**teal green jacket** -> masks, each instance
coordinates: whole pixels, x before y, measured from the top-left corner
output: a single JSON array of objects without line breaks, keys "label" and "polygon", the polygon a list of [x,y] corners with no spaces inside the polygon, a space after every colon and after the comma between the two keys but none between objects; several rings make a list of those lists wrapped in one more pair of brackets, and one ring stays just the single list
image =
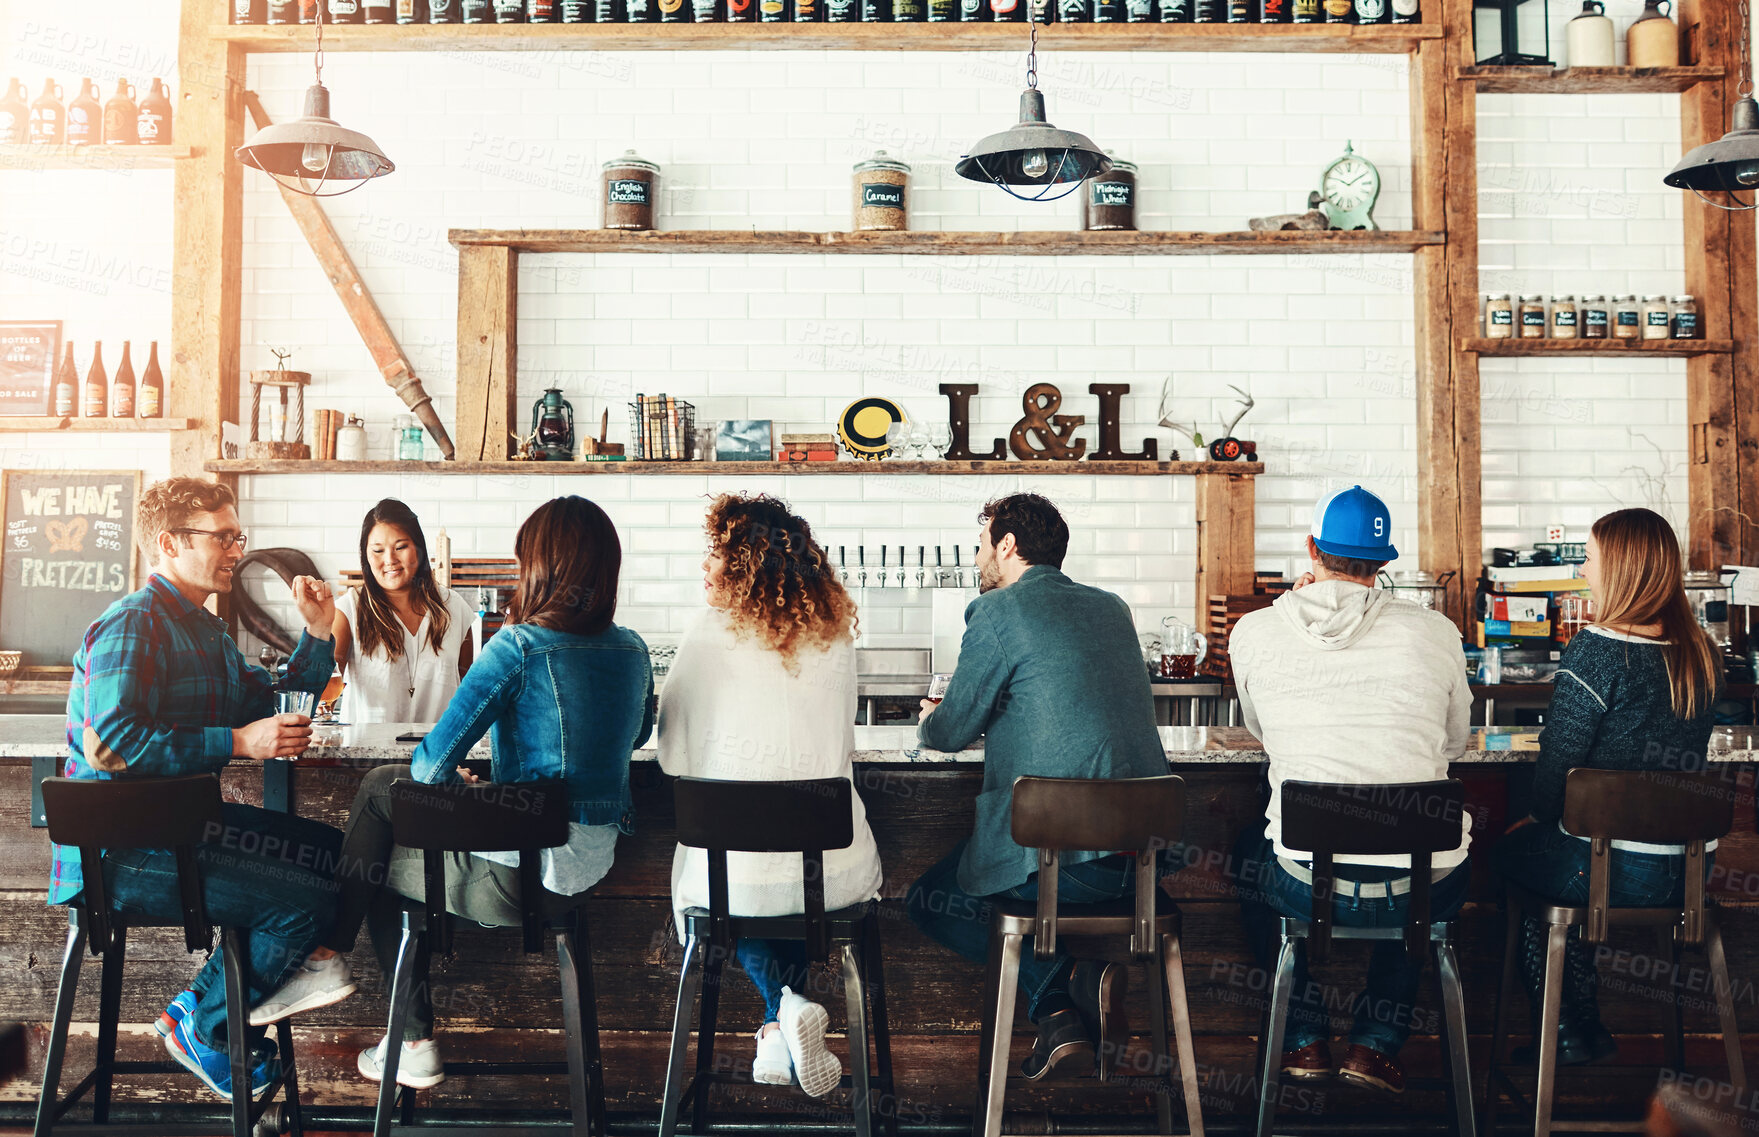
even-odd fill
[{"label": "teal green jacket", "polygon": [[[975,828],[958,869],[958,885],[970,895],[991,895],[1022,885],[1037,871],[1035,854],[1011,838],[1011,791],[1017,777],[1122,778],[1165,775],[1169,766],[1155,724],[1151,689],[1129,608],[1118,595],[1074,582],[1057,568],[1035,564],[1015,584],[982,594],[968,606],[957,668],[943,700],[918,728],[923,747],[956,752],[986,737],[983,786],[976,803]],[[1116,850],[1062,854],[1064,866],[1102,857]]]}]

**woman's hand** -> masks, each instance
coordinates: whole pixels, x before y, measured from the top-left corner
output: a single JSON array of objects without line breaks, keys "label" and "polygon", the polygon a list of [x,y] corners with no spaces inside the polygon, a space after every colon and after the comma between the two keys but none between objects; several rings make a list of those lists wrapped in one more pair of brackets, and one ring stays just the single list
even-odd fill
[{"label": "woman's hand", "polygon": [[1292,584],[1292,590],[1298,590],[1308,585],[1315,583],[1316,579],[1315,575],[1310,571],[1301,574]]},{"label": "woman's hand", "polygon": [[290,585],[294,601],[306,626],[306,630],[314,639],[329,640],[333,635],[333,626],[336,618],[335,601],[328,584],[321,580],[305,576],[295,576]]}]

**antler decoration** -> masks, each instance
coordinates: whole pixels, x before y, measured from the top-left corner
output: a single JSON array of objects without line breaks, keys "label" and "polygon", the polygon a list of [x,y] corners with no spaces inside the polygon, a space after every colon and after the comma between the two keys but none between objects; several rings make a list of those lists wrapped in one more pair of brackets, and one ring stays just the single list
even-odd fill
[{"label": "antler decoration", "polygon": [[1196,421],[1189,426],[1173,419],[1171,410],[1172,396],[1172,378],[1169,374],[1164,383],[1158,407],[1159,425],[1185,435],[1191,442],[1193,446],[1199,446]]},{"label": "antler decoration", "polygon": [[1232,435],[1236,426],[1254,406],[1255,402],[1249,393],[1236,385],[1229,384],[1230,388],[1238,393],[1241,397],[1242,405],[1239,411],[1226,424],[1222,432],[1223,437]]}]

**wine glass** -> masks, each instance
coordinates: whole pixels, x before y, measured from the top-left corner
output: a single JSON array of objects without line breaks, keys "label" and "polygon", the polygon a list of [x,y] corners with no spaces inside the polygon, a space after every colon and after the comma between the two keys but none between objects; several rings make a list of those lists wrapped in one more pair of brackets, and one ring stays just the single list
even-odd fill
[{"label": "wine glass", "polygon": [[929,429],[929,444],[934,453],[944,460],[952,441],[950,426],[946,424],[937,424]]},{"label": "wine glass", "polygon": [[889,449],[888,457],[907,457],[905,450],[908,444],[911,428],[908,422],[900,420],[892,422],[886,432],[886,439]]}]

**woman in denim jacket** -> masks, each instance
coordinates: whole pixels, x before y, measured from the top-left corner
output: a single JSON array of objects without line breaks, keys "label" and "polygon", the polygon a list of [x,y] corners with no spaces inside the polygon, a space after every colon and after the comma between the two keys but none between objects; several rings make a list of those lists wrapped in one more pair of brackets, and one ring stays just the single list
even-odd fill
[{"label": "woman in denim jacket", "polygon": [[[569,495],[543,504],[520,527],[514,547],[521,574],[507,624],[487,644],[464,678],[442,719],[414,751],[412,765],[381,766],[364,777],[350,814],[337,875],[340,894],[335,930],[288,982],[252,1014],[280,1015],[337,1001],[352,989],[346,958],[365,920],[383,974],[391,974],[400,937],[400,898],[424,896],[421,853],[393,845],[389,786],[402,777],[432,784],[476,781],[460,764],[485,732],[492,732],[491,780],[500,784],[559,778],[567,782],[572,819],[568,844],[542,853],[541,877],[546,891],[568,897],[587,891],[609,871],[618,834],[633,832],[629,776],[631,754],[652,734],[652,679],[647,648],[639,634],[613,623],[621,558],[619,537],[604,510],[584,498]],[[516,853],[447,854],[447,910],[489,926],[518,925],[521,917]],[[416,975],[399,1083],[420,1089],[443,1081],[426,973]],[[386,1043],[360,1052],[357,1065],[364,1078],[379,1081]]]}]

